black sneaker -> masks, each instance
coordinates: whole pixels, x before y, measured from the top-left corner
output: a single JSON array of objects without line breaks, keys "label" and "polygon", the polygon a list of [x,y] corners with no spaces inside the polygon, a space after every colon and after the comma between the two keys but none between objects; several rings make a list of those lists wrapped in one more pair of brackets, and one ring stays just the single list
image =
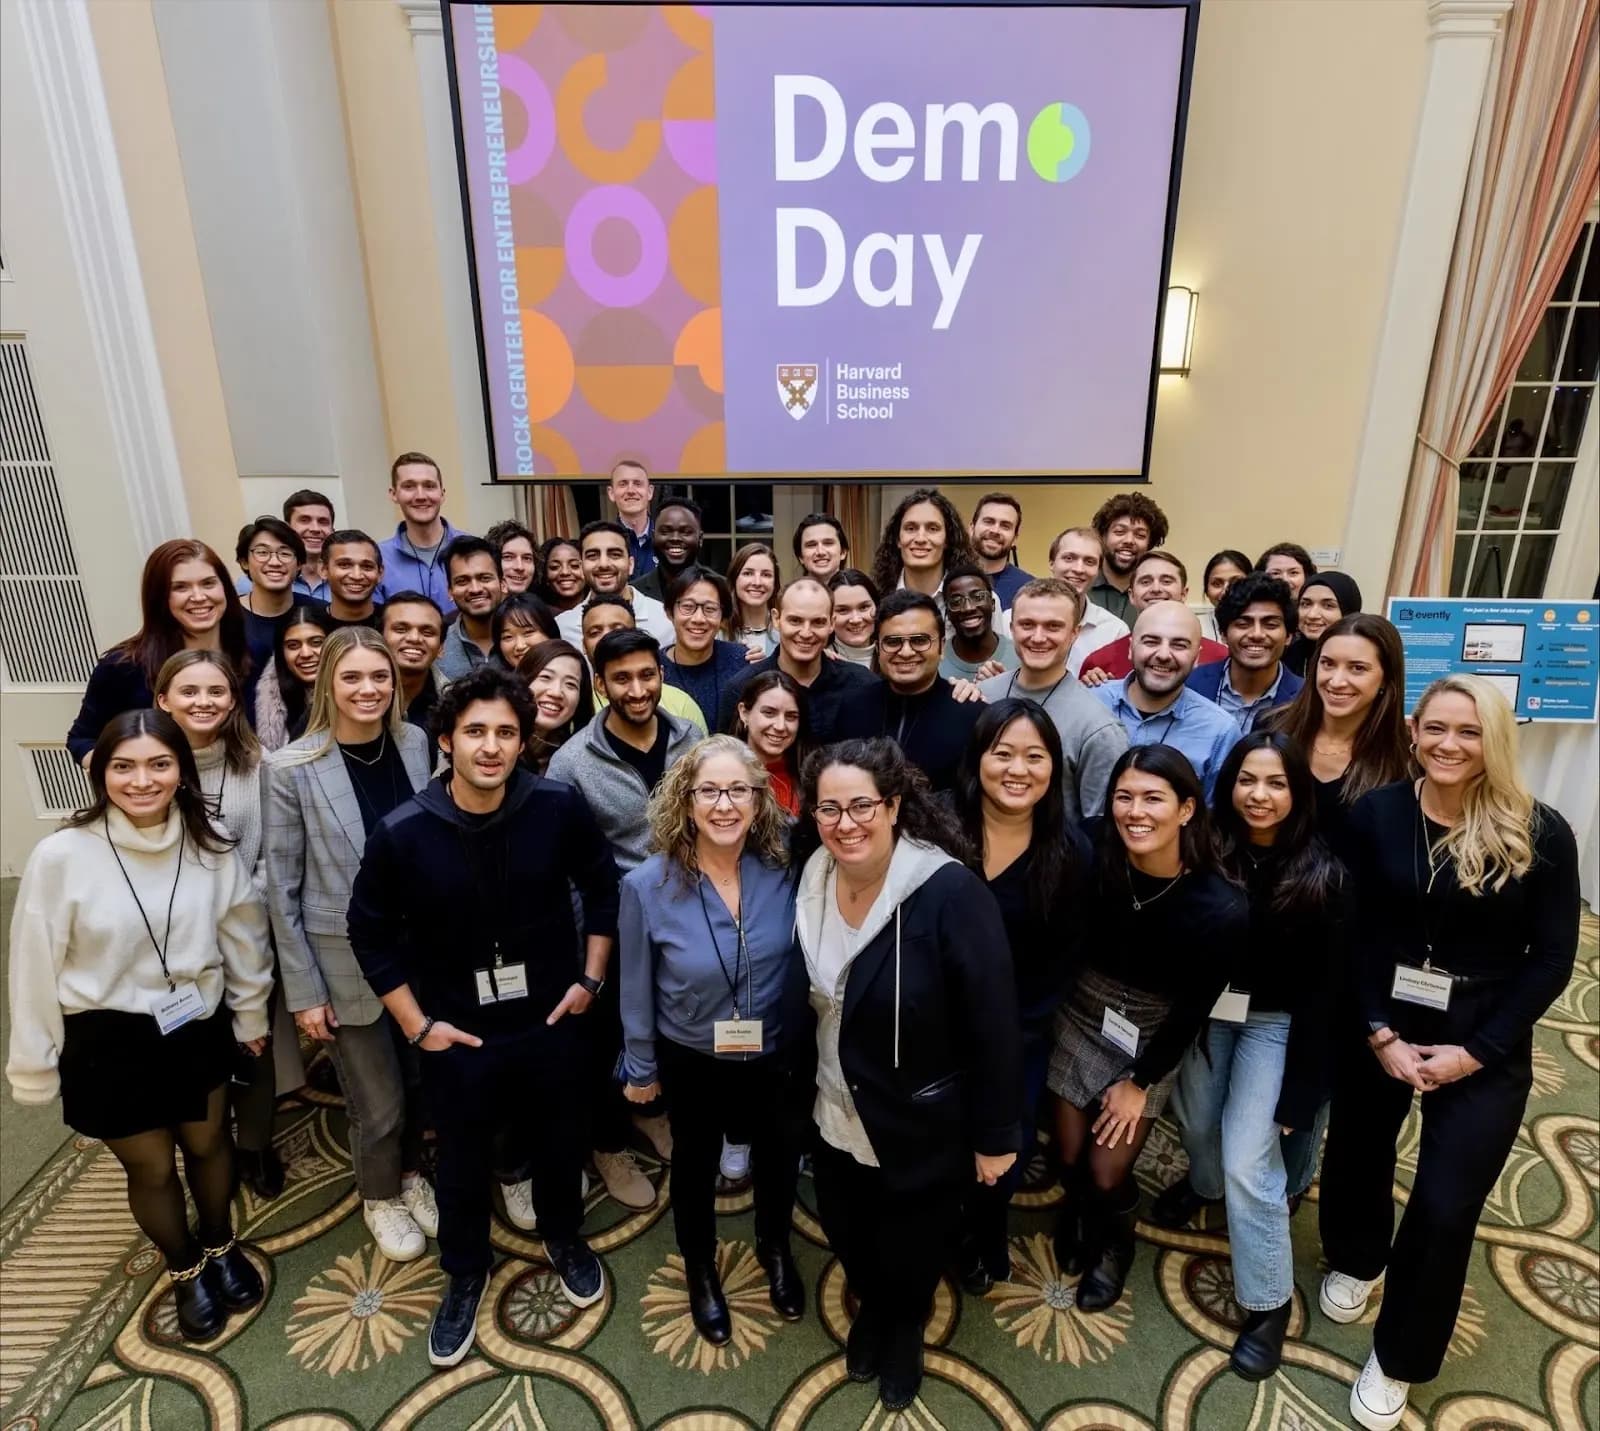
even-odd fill
[{"label": "black sneaker", "polygon": [[547,1241],[546,1252],[556,1271],[566,1298],[576,1308],[585,1308],[598,1302],[604,1294],[604,1276],[601,1262],[582,1239],[561,1242]]},{"label": "black sneaker", "polygon": [[429,1360],[435,1367],[453,1367],[464,1359],[473,1345],[476,1314],[488,1281],[485,1273],[468,1276],[452,1276],[437,1310],[429,1333],[428,1348]]}]

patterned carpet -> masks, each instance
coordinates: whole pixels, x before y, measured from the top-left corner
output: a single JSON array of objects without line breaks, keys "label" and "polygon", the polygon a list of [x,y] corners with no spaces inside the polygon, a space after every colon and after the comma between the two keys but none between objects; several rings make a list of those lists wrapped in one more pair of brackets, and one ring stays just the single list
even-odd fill
[{"label": "patterned carpet", "polygon": [[[358,1214],[340,1099],[314,1087],[282,1106],[277,1140],[291,1178],[284,1196],[267,1206],[242,1196],[240,1217],[270,1291],[264,1304],[206,1347],[180,1343],[156,1257],[129,1220],[114,1159],[95,1141],[69,1138],[0,1215],[0,1429],[54,1426],[94,1431],[283,1430],[575,1431],[591,1427],[686,1431],[746,1431],[750,1428],[1120,1428],[1296,1430],[1342,1426],[1349,1385],[1371,1344],[1366,1326],[1334,1327],[1315,1310],[1319,1257],[1313,1205],[1295,1219],[1299,1289],[1283,1371],[1256,1387],[1226,1369],[1235,1323],[1225,1234],[1141,1228],[1140,1251],[1125,1299],[1107,1315],[1078,1315],[1047,1235],[1055,1193],[1038,1158],[1015,1220],[1014,1279],[980,1300],[942,1286],[928,1332],[927,1378],[920,1401],[897,1417],[844,1375],[842,1344],[848,1321],[840,1272],[821,1239],[808,1179],[802,1181],[795,1242],[816,1306],[801,1325],[782,1325],[770,1311],[753,1253],[748,1189],[730,1189],[722,1199],[722,1270],[736,1325],[732,1343],[714,1350],[694,1335],[664,1205],[632,1217],[592,1193],[587,1229],[612,1274],[604,1301],[579,1313],[566,1303],[536,1241],[496,1224],[500,1263],[480,1314],[477,1351],[454,1371],[432,1376],[423,1344],[443,1277],[432,1259],[394,1266],[375,1254]],[[1461,1319],[1441,1378],[1417,1394],[1407,1428],[1579,1428],[1600,1426],[1600,1257],[1596,1243],[1596,1199],[1600,1194],[1600,958],[1595,917],[1586,914],[1577,974],[1538,1032],[1534,1092],[1523,1132],[1482,1218]],[[1149,1192],[1177,1178],[1184,1159],[1170,1126],[1159,1125],[1138,1171]],[[1415,1115],[1402,1150],[1401,1201],[1415,1150]]]}]

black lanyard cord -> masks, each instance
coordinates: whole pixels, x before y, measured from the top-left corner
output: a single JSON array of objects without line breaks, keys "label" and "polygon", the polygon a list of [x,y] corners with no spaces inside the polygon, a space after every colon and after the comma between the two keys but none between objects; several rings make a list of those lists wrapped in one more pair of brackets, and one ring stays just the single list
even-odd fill
[{"label": "black lanyard cord", "polygon": [[168,970],[167,949],[172,930],[172,920],[176,891],[181,874],[184,843],[184,832],[181,826],[176,866],[166,917],[165,938],[161,941],[157,941],[147,914],[113,840],[109,828],[109,816],[105,820],[106,838],[146,928],[147,934],[156,951],[163,975],[172,993],[177,990]]},{"label": "black lanyard cord", "polygon": [[712,921],[704,890],[704,874],[697,883],[697,890],[704,918],[717,960],[733,999],[735,1020],[741,1017],[738,983],[741,959],[744,963],[746,992],[745,1008],[753,1005],[753,972],[746,942],[742,914],[742,883],[741,888],[740,910],[733,915],[737,939],[733,972],[730,976]]}]

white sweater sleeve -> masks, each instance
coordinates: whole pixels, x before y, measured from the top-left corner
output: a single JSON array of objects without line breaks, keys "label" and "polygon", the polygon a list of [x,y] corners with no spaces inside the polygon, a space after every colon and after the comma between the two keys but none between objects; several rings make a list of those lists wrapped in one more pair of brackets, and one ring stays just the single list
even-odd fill
[{"label": "white sweater sleeve", "polygon": [[222,956],[225,1000],[231,1012],[235,1039],[242,1042],[265,1036],[269,1031],[268,1004],[273,984],[267,913],[250,875],[235,852],[230,850],[221,857],[223,867],[218,876],[222,883],[217,931],[218,948]]},{"label": "white sweater sleeve", "polygon": [[66,960],[72,915],[62,877],[66,866],[43,844],[24,866],[11,924],[9,985],[11,1033],[5,1072],[15,1099],[22,1103],[45,1103],[59,1095],[58,1059],[64,1037],[64,1017],[58,994],[58,977]]}]

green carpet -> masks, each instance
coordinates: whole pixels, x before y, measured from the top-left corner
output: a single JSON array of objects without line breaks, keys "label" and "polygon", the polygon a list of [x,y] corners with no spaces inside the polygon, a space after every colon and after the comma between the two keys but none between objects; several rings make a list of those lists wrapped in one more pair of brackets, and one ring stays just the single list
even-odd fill
[{"label": "green carpet", "polygon": [[[581,1313],[568,1306],[535,1241],[497,1222],[494,1241],[504,1254],[479,1317],[477,1350],[456,1370],[432,1375],[424,1335],[443,1280],[432,1258],[397,1266],[376,1255],[357,1212],[340,1100],[313,1087],[281,1106],[277,1141],[291,1176],[284,1196],[267,1206],[242,1195],[238,1216],[270,1290],[266,1302],[207,1347],[180,1343],[156,1257],[129,1220],[114,1159],[96,1142],[68,1137],[0,1212],[0,1431],[53,1426],[99,1431],[275,1428],[279,1431],[423,1428],[438,1431],[571,1431],[592,1427],[741,1431],[751,1428],[1120,1428],[1299,1431],[1344,1425],[1348,1387],[1370,1348],[1369,1326],[1333,1326],[1315,1309],[1319,1262],[1314,1204],[1295,1218],[1298,1289],[1284,1369],[1266,1384],[1248,1385],[1226,1368],[1235,1323],[1225,1234],[1141,1228],[1141,1246],[1125,1299],[1107,1314],[1079,1315],[1049,1249],[1050,1208],[1056,1195],[1038,1158],[1014,1219],[1014,1279],[980,1300],[942,1286],[928,1330],[927,1377],[920,1401],[897,1417],[844,1375],[842,1341],[848,1322],[840,1272],[820,1237],[809,1180],[802,1180],[795,1241],[814,1304],[802,1324],[782,1325],[771,1312],[753,1255],[749,1190],[730,1189],[721,1200],[722,1269],[736,1324],[732,1343],[713,1350],[693,1333],[664,1203],[633,1217],[591,1193],[587,1231],[610,1271],[606,1299]],[[1406,1428],[1591,1428],[1600,1423],[1600,1269],[1594,1204],[1600,1191],[1600,962],[1594,917],[1586,915],[1577,974],[1538,1032],[1534,1090],[1523,1133],[1483,1214],[1461,1319],[1442,1376],[1415,1394]],[[1138,1172],[1151,1192],[1178,1177],[1184,1158],[1170,1125],[1158,1125]],[[4,1107],[4,1165],[29,1167],[36,1122],[12,1141],[19,1108]],[[1404,1133],[1398,1199],[1415,1164],[1416,1115]]]}]

